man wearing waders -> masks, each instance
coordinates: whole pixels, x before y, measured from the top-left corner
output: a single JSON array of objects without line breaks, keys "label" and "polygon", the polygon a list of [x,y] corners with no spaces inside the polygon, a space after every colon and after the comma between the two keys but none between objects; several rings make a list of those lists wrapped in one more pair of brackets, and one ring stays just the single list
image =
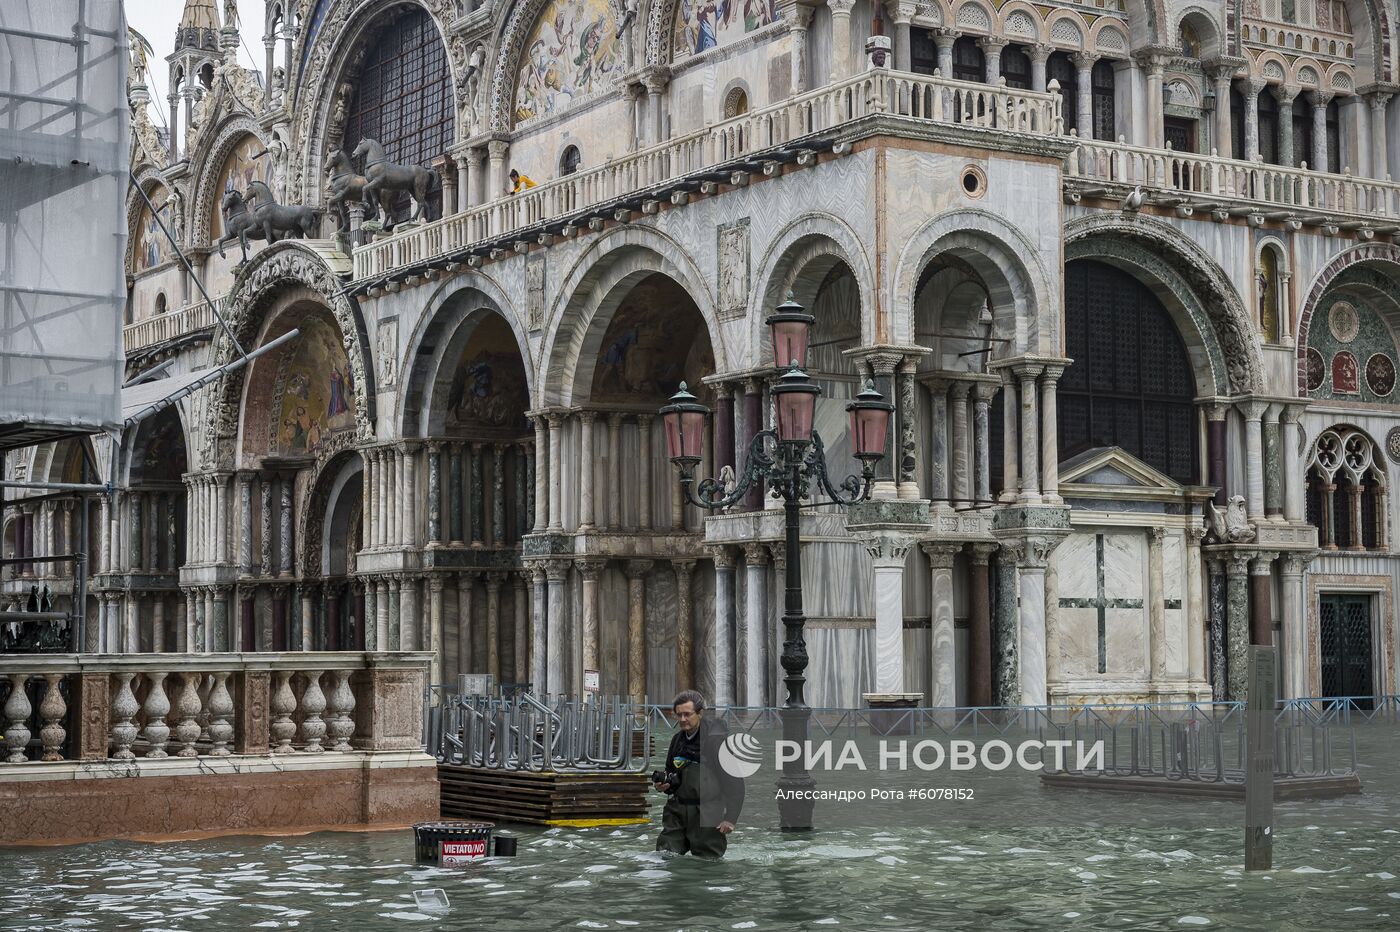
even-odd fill
[{"label": "man wearing waders", "polygon": [[672,705],[679,729],[669,746],[663,771],[653,774],[656,789],[670,795],[663,810],[663,827],[656,846],[658,850],[679,855],[688,853],[715,860],[726,852],[728,834],[733,831],[744,801],[744,780],[726,772],[720,764],[719,750],[728,732],[723,722],[704,717],[704,698],[697,692],[688,690],[677,695]]}]

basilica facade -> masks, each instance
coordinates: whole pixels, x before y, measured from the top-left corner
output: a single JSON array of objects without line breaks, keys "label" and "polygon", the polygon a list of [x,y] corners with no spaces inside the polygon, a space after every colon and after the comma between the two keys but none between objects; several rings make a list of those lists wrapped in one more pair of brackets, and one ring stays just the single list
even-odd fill
[{"label": "basilica facade", "polygon": [[[851,707],[897,695],[931,706],[1241,699],[1249,643],[1278,644],[1281,697],[1397,693],[1395,483],[1399,478],[1400,112],[1395,0],[894,0],[268,0],[266,23],[239,22],[235,3],[188,0],[164,63],[133,47],[127,376],[163,367],[140,391],[178,390],[219,365],[230,372],[118,437],[50,444],[9,459],[10,476],[71,481],[89,457],[119,490],[81,515],[63,504],[37,503],[3,528],[7,556],[66,552],[84,523],[92,533],[85,648],[96,652],[432,649],[437,684],[474,672],[556,694],[590,689],[657,702],[692,686],[728,706],[782,703],[783,513],[759,491],[719,514],[686,503],[656,413],[683,381],[710,409],[701,476],[744,470],[753,437],[771,424],[775,369],[764,319],[789,296],[815,317],[808,368],[823,390],[816,421],[834,472],[855,472],[843,407],[870,379],[897,408],[870,504],[852,512],[814,497],[801,525],[810,705]],[[424,189],[362,199],[341,189],[390,163],[421,168]],[[40,585],[63,605],[72,581],[39,562],[7,568],[3,588],[14,599]],[[311,208],[312,228],[278,234],[243,213],[267,202]],[[147,75],[168,67],[167,126],[157,128]],[[263,38],[260,70],[240,66],[238,48]]]}]

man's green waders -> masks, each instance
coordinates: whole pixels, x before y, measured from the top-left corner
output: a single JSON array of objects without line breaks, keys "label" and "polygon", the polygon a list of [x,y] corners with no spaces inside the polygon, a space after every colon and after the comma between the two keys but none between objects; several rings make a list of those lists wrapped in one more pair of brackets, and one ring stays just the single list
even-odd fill
[{"label": "man's green waders", "polygon": [[[665,850],[680,854],[690,853],[698,857],[716,859],[722,857],[727,849],[727,836],[719,831],[714,824],[706,824],[701,822],[701,799],[719,799],[720,793],[719,786],[709,767],[702,763],[690,763],[681,769],[681,785],[667,801],[663,810],[662,830],[657,840],[657,850]],[[723,810],[722,806],[716,807],[712,805],[706,808]]]}]

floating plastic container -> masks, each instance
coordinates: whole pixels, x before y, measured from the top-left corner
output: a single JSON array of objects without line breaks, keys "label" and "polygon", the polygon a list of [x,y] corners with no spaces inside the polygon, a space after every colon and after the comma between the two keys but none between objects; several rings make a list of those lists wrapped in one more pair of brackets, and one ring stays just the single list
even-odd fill
[{"label": "floating plastic container", "polygon": [[495,827],[495,823],[463,821],[436,821],[413,825],[415,836],[415,857],[417,862],[436,864],[446,867],[457,866],[486,857],[490,852],[491,833]]},{"label": "floating plastic container", "polygon": [[418,909],[429,912],[446,912],[449,908],[449,902],[445,891],[441,888],[432,888],[414,891],[415,902]]}]

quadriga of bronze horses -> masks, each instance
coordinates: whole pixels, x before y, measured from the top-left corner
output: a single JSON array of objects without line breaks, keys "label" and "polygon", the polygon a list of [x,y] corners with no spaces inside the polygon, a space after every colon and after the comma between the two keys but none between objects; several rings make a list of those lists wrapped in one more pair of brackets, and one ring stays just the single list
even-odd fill
[{"label": "quadriga of bronze horses", "polygon": [[376,201],[365,196],[368,179],[354,171],[350,158],[342,150],[336,149],[329,157],[324,168],[327,175],[327,207],[339,215],[341,232],[348,232],[350,225],[348,203],[361,200],[366,206],[365,219],[373,219],[379,214]]},{"label": "quadriga of bronze horses", "polygon": [[407,191],[415,201],[415,208],[412,219],[426,219],[428,190],[438,181],[437,171],[419,166],[394,164],[388,161],[380,144],[373,139],[365,138],[360,141],[352,153],[352,158],[365,157],[365,175],[367,182],[362,197],[367,203],[378,199],[386,227],[392,225],[389,197],[394,191]]},{"label": "quadriga of bronze horses", "polygon": [[260,181],[250,181],[247,187],[249,205],[253,223],[261,228],[265,238],[270,242],[288,238],[310,238],[316,233],[319,226],[318,212],[310,207],[278,204],[266,184]]},{"label": "quadriga of bronze horses", "polygon": [[242,261],[246,262],[247,258],[248,239],[266,239],[262,227],[256,223],[244,200],[242,193],[237,190],[228,190],[221,200],[224,234],[217,243],[221,258],[225,256],[224,244],[236,239],[240,242],[242,253]]}]

